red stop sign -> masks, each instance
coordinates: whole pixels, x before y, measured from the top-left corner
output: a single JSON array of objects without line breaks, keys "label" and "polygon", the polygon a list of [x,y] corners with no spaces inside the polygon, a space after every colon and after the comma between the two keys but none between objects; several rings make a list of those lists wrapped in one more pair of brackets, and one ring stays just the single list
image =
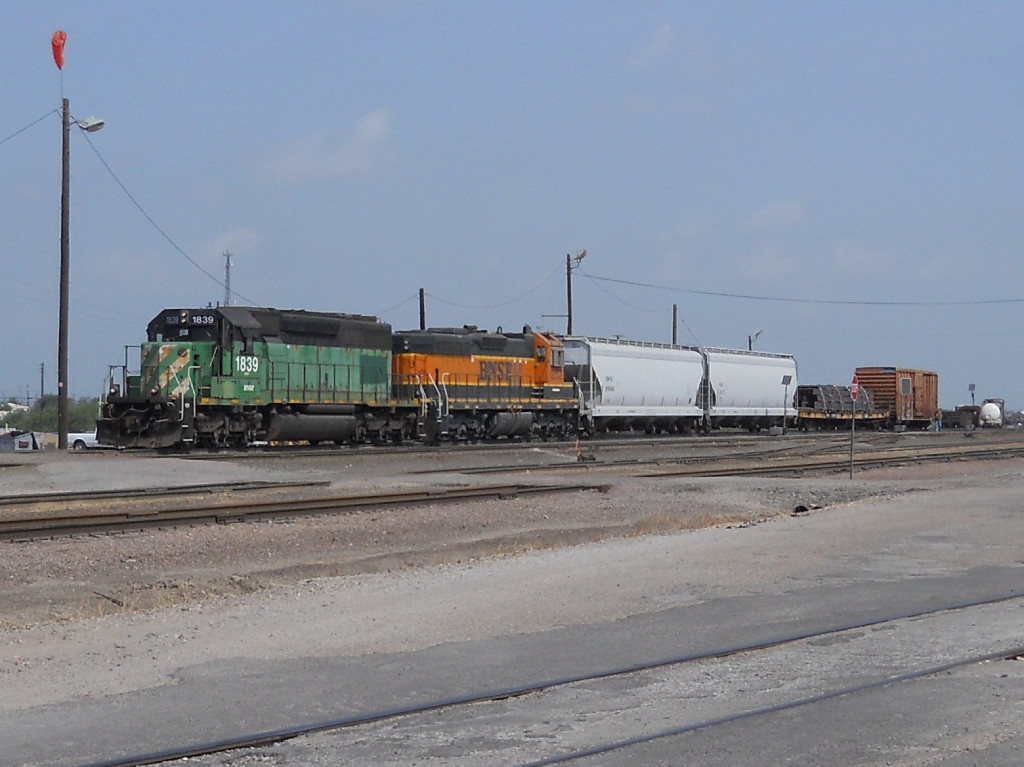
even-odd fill
[{"label": "red stop sign", "polygon": [[854,402],[858,399],[859,391],[859,387],[858,378],[856,374],[853,377],[850,389],[851,393],[851,397]]}]

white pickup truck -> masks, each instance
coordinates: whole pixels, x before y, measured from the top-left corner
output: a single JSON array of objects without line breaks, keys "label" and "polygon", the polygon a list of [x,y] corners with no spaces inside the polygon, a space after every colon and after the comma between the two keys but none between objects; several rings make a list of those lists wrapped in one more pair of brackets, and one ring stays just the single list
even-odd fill
[{"label": "white pickup truck", "polygon": [[91,432],[69,433],[67,442],[69,449],[78,450],[94,449],[102,447],[97,441],[96,436],[96,431]]}]

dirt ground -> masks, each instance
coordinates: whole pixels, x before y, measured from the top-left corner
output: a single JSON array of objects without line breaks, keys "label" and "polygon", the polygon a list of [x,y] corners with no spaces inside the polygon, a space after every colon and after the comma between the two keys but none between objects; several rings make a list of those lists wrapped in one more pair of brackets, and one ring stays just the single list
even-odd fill
[{"label": "dirt ground", "polygon": [[[679,599],[650,586],[648,579],[669,565],[659,550],[680,543],[678,532],[706,528],[717,540],[795,515],[855,512],[866,505],[897,503],[943,489],[1018,482],[1024,471],[1021,461],[915,466],[857,476],[804,479],[602,479],[609,489],[474,503],[372,511],[279,522],[222,525],[18,543],[0,542],[0,688],[0,711],[107,696],[169,684],[185,669],[216,660],[261,659],[403,651],[448,641],[549,627],[656,608],[661,598]],[[276,478],[266,466],[119,461],[106,458],[0,470],[6,492],[13,494],[72,486],[154,487],[154,477],[192,483]],[[309,479],[331,476],[337,485],[364,491],[404,481],[398,467],[375,464],[377,475],[361,469],[339,479],[337,467],[308,469]],[[615,586],[603,601],[589,598],[588,584],[600,579],[612,560],[616,571],[636,571],[637,576]],[[514,626],[510,626],[509,600],[515,601]]]},{"label": "dirt ground", "polygon": [[[744,527],[794,512],[799,506],[809,510],[913,491],[916,481],[949,476],[949,464],[864,473],[854,481],[841,477],[794,480],[770,479],[724,479],[686,480],[615,478],[604,489],[480,502],[369,510],[335,516],[183,528],[16,543],[0,542],[0,629],[18,628],[46,622],[69,622],[111,614],[197,604],[233,596],[251,594],[309,580],[459,563],[606,540],[717,526]],[[210,476],[266,476],[265,469],[174,466],[194,482],[210,480]],[[65,465],[56,469],[66,484],[73,481],[72,470],[84,471],[99,484],[127,483],[110,472]],[[20,477],[34,487],[47,484],[45,466]],[[141,465],[166,477],[167,463]],[[133,480],[144,483],[145,475],[133,466]],[[385,475],[374,486],[390,482]]]}]

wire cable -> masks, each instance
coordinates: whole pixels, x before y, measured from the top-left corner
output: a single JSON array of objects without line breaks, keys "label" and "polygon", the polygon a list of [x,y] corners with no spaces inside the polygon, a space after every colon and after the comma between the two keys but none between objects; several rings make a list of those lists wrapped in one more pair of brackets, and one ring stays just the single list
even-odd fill
[{"label": "wire cable", "polygon": [[38,119],[0,140],[0,144],[2,144],[22,133],[47,118],[52,114],[57,113],[59,114],[59,110],[53,109],[48,112]]},{"label": "wire cable", "polygon": [[[222,288],[227,289],[224,283],[205,269],[182,249],[157,223],[142,206],[127,188],[100,153],[87,134],[83,134],[87,142],[100,161],[117,184],[132,203],[161,236],[180,254],[189,261],[192,265]],[[259,304],[236,290],[232,289],[232,293],[255,307]]]},{"label": "wire cable", "polygon": [[787,303],[815,304],[822,305],[922,307],[931,306],[964,306],[1010,304],[1024,303],[1024,298],[994,299],[954,301],[878,301],[818,299],[769,296],[764,296],[681,288],[599,276],[584,273],[589,279],[651,289],[656,289],[671,292],[726,298]]},{"label": "wire cable", "polygon": [[376,317],[381,317],[407,304],[411,301],[416,300],[419,294],[414,294],[408,297],[396,304],[382,311],[376,313]]},{"label": "wire cable", "polygon": [[500,308],[520,301],[538,290],[549,281],[554,274],[560,271],[563,267],[559,266],[549,273],[538,283],[533,287],[521,295],[500,303],[485,305],[475,305],[463,304],[451,301],[429,293],[426,294],[435,300],[448,305],[460,308],[473,309],[487,309]]}]

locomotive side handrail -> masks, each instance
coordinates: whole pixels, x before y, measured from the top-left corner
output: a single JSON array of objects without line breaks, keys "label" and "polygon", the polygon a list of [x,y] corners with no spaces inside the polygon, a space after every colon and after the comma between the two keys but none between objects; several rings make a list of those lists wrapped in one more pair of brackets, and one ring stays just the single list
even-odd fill
[{"label": "locomotive side handrail", "polygon": [[439,402],[440,407],[439,410],[441,415],[445,417],[449,415],[449,395],[447,387],[446,380],[451,374],[447,372],[441,376],[440,383],[441,390],[439,392],[439,397],[443,398]]}]

